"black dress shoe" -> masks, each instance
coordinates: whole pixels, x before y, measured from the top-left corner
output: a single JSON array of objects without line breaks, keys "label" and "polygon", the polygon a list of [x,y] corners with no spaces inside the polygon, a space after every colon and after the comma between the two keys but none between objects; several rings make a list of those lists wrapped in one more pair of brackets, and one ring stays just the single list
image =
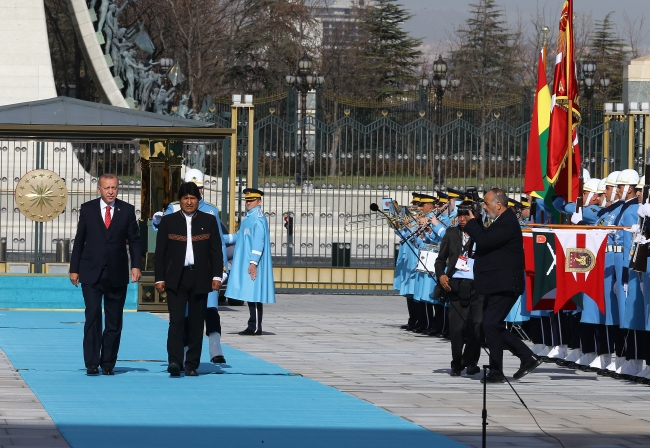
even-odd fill
[{"label": "black dress shoe", "polygon": [[501,383],[505,382],[505,376],[501,373],[499,373],[491,371],[484,377],[486,378],[481,378],[481,383],[487,382],[488,383]]},{"label": "black dress shoe", "polygon": [[410,331],[414,328],[416,327],[413,325],[404,325],[406,326],[402,326],[401,328],[406,331]]},{"label": "black dress shoe", "polygon": [[255,335],[261,336],[262,335],[262,331],[261,330],[257,330],[255,333]]},{"label": "black dress shoe", "polygon": [[115,369],[106,367],[107,368],[102,367],[102,373],[103,375],[107,375],[111,376],[114,375],[114,370]]},{"label": "black dress shoe", "polygon": [[565,367],[570,366],[568,365],[572,363],[563,359],[558,359],[556,362],[557,365],[563,367]]},{"label": "black dress shoe", "polygon": [[186,369],[185,372],[185,376],[199,376],[196,370],[194,369]]},{"label": "black dress shoe", "polygon": [[168,371],[170,375],[170,377],[179,378],[180,378],[180,374],[181,370],[180,366],[176,363],[170,363],[168,367]]},{"label": "black dress shoe", "polygon": [[241,335],[255,335],[255,332],[253,330],[246,328],[248,329],[239,332],[238,334]]},{"label": "black dress shoe", "polygon": [[89,376],[95,376],[99,375],[99,371],[98,366],[90,365],[92,366],[88,366],[87,369],[86,374]]},{"label": "black dress shoe", "polygon": [[475,365],[473,366],[468,366],[466,369],[466,375],[474,375],[481,372],[481,368]]},{"label": "black dress shoe", "polygon": [[461,370],[457,369],[451,369],[450,376],[460,376],[461,374]]},{"label": "black dress shoe", "polygon": [[423,333],[425,330],[425,328],[421,327],[416,327],[411,330],[414,333]]},{"label": "black dress shoe", "polygon": [[520,379],[529,373],[542,364],[542,360],[534,355],[529,357],[526,361],[522,362],[520,368],[513,376],[514,379]]},{"label": "black dress shoe", "polygon": [[406,330],[409,326],[410,325],[407,324],[400,326],[400,329]]},{"label": "black dress shoe", "polygon": [[217,364],[225,364],[226,362],[225,357],[221,355],[220,355],[213,357],[211,360],[212,363]]}]

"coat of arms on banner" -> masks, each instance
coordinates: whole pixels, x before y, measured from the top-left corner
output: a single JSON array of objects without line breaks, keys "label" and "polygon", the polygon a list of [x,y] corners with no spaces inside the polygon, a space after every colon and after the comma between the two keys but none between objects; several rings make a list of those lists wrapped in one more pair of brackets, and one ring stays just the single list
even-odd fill
[{"label": "coat of arms on banner", "polygon": [[565,272],[579,272],[583,273],[591,271],[594,267],[596,263],[596,257],[589,249],[583,248],[567,248],[566,251]]}]

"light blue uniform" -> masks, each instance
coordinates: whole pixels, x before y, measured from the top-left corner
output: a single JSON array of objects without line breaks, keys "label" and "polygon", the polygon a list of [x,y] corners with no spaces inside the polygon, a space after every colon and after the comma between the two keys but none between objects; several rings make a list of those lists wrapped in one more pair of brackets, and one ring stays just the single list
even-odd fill
[{"label": "light blue uniform", "polygon": [[[395,269],[394,289],[399,290],[400,295],[405,296],[413,296],[415,288],[415,270],[418,260],[418,251],[411,240],[401,244]],[[417,226],[414,227],[395,231],[402,240],[409,237],[413,231],[417,230]]]},{"label": "light blue uniform", "polygon": [[[437,281],[432,277],[435,274],[432,268],[431,273],[415,271],[414,276],[415,284],[413,298],[416,300],[431,303],[438,303],[432,299],[432,294]],[[424,238],[417,237],[414,241],[414,246],[419,249],[425,247],[425,244],[439,244],[439,234],[444,235],[445,229],[443,225],[439,223],[438,225],[433,227],[433,232],[429,234],[425,232]],[[435,215],[433,211],[426,214],[426,217],[429,218]]]},{"label": "light blue uniform", "polygon": [[[219,215],[219,211],[217,207],[201,199],[199,202],[198,210],[205,213],[213,215],[217,220],[222,246],[222,254],[224,262],[224,272],[228,273],[229,272],[226,249],[226,245],[222,231]],[[218,291],[213,291],[208,294],[207,308],[218,308]],[[177,201],[169,204],[163,215],[168,215],[176,212],[180,210],[180,203]],[[154,231],[158,231],[158,226],[152,222],[152,227]]]},{"label": "light blue uniform", "polygon": [[[635,330],[645,330],[645,307],[638,274],[629,268],[630,256],[632,245],[633,233],[623,230],[616,231],[617,244],[624,246],[622,253],[616,253],[615,262],[617,280],[616,291],[619,305],[620,327]],[[627,201],[621,208],[621,212],[619,216],[617,225],[624,226],[630,226],[638,223],[638,200],[634,198]],[[627,283],[627,291],[626,293],[624,287]]]},{"label": "light blue uniform", "polygon": [[[616,276],[615,259],[617,254],[614,252],[606,252],[605,259],[604,291],[605,305],[605,314],[601,313],[596,303],[586,295],[584,297],[588,300],[583,300],[583,309],[580,322],[592,324],[619,325],[620,321],[619,314],[618,300],[614,288],[616,281]],[[600,226],[614,226],[623,205],[623,201],[618,201],[613,204],[600,210],[595,225]],[[616,235],[612,233],[607,236],[607,246],[611,247],[617,245]]]},{"label": "light blue uniform", "polygon": [[[598,220],[598,215],[601,209],[601,207],[594,205],[582,207],[582,219],[581,223],[583,223],[586,225],[595,225]],[[567,204],[564,199],[560,197],[553,201],[554,206],[560,213],[569,215],[570,214],[574,214],[576,210],[576,203],[572,202]]]},{"label": "light blue uniform", "polygon": [[[230,275],[226,291],[226,297],[248,302],[267,303],[276,303],[275,294],[270,239],[270,234],[268,222],[260,206],[247,211],[246,217],[242,221],[241,226],[237,233],[226,235],[226,244],[236,244]],[[247,271],[251,263],[257,264],[257,278],[253,281]]]}]

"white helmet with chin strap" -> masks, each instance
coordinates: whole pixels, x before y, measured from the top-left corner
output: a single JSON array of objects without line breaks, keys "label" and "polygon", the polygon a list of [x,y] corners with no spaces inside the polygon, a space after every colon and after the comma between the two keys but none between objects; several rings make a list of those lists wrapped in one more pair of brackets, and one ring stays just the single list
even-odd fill
[{"label": "white helmet with chin strap", "polygon": [[[606,186],[610,186],[617,187],[617,183],[616,183],[618,176],[620,173],[620,171],[615,171],[613,172],[612,172],[607,176],[605,180],[605,184]],[[614,202],[616,193],[616,188],[614,188],[611,193],[609,198],[605,198],[610,202]]]},{"label": "white helmet with chin strap", "polygon": [[604,207],[607,201],[607,198],[603,195],[606,191],[606,183],[607,179],[605,178],[601,180],[600,179],[597,189],[597,193],[599,194],[603,194],[602,200],[600,205],[602,206],[600,207]]},{"label": "white helmet with chin strap", "polygon": [[595,194],[599,194],[598,191],[598,186],[600,182],[600,179],[593,178],[586,181],[584,182],[583,191],[588,192],[587,200],[585,201],[584,206],[588,205]]},{"label": "white helmet with chin strap", "polygon": [[636,187],[639,182],[639,175],[636,170],[630,169],[625,169],[620,172],[618,176],[616,181],[617,185],[625,185],[622,195],[621,199],[624,201],[630,188],[630,186]]},{"label": "white helmet with chin strap", "polygon": [[645,186],[645,176],[646,175],[642,176],[636,186],[637,189],[643,189]]}]

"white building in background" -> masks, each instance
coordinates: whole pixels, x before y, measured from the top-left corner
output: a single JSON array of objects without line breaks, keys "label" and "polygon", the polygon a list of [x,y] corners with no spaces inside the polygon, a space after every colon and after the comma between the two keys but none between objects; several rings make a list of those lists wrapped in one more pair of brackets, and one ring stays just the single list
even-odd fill
[{"label": "white building in background", "polygon": [[0,68],[0,106],[5,105],[52,98],[57,97],[51,60],[43,0],[0,0]]},{"label": "white building in background", "polygon": [[355,9],[370,6],[375,2],[372,0],[332,0],[326,2],[326,5],[315,8],[314,15],[319,24],[318,34],[319,34],[325,47],[329,47],[336,46],[340,36],[356,32],[356,29],[350,25],[355,19],[354,17]]}]

